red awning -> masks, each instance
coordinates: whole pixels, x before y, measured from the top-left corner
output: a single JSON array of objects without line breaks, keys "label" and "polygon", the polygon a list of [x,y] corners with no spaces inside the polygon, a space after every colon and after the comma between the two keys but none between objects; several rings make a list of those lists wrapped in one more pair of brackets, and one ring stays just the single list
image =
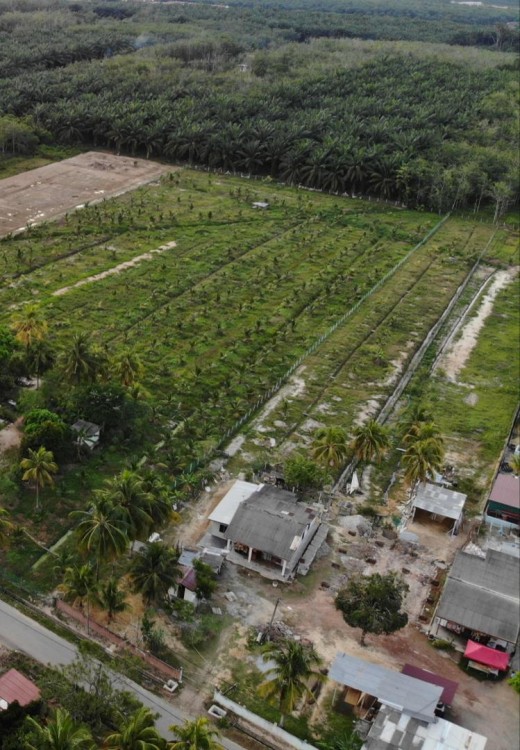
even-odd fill
[{"label": "red awning", "polygon": [[504,671],[508,668],[510,658],[509,654],[487,647],[472,641],[468,640],[464,656],[469,659],[496,669]]}]

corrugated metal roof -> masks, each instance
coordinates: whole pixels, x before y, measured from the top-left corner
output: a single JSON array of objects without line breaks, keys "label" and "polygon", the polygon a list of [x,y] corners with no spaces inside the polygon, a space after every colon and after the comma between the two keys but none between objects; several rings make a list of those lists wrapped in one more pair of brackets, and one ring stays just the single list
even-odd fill
[{"label": "corrugated metal roof", "polygon": [[229,525],[234,515],[240,504],[263,486],[248,482],[237,480],[208,517],[209,520],[222,524]]},{"label": "corrugated metal roof", "polygon": [[443,719],[439,719],[434,723],[427,724],[383,705],[369,731],[363,750],[419,750],[484,750],[487,743],[486,737]]},{"label": "corrugated metal roof", "polygon": [[452,704],[456,692],[458,687],[458,683],[430,671],[415,666],[410,664],[405,664],[402,670],[402,673],[407,675],[442,687],[443,691],[441,701],[448,706]]},{"label": "corrugated metal roof", "polygon": [[457,520],[459,519],[463,510],[467,497],[465,494],[457,492],[438,486],[428,483],[421,483],[418,488],[413,504],[414,507],[422,509],[426,511],[440,516]]},{"label": "corrugated metal roof", "polygon": [[434,721],[436,708],[441,699],[443,688],[388,669],[343,653],[338,653],[328,673],[329,678],[345,686],[351,687],[375,697],[382,703],[423,721],[429,722]]},{"label": "corrugated metal roof", "polygon": [[26,706],[33,701],[39,700],[40,696],[40,690],[35,684],[15,669],[11,669],[0,677],[0,700],[5,701],[8,705],[16,701],[22,706]]},{"label": "corrugated metal roof", "polygon": [[300,541],[303,532],[316,515],[314,511],[302,504],[298,503],[294,494],[271,485],[266,485],[241,503],[225,533],[226,538],[280,558],[284,560],[290,560]]},{"label": "corrugated metal roof", "polygon": [[438,617],[457,623],[468,629],[484,633],[509,642],[516,642],[519,631],[520,607],[520,568],[517,557],[488,548],[485,559],[463,552],[458,552],[448,577],[436,613]]}]

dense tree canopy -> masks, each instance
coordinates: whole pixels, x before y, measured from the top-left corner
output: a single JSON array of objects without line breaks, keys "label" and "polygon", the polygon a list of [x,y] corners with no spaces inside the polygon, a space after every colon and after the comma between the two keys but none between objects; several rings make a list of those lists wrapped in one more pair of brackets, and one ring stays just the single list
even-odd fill
[{"label": "dense tree canopy", "polygon": [[[108,7],[56,6],[37,13],[24,4],[24,12],[0,14],[0,147],[15,153],[32,148],[39,139],[112,148],[120,152],[153,156],[214,168],[282,178],[288,182],[331,191],[363,193],[442,211],[459,206],[475,208],[488,201],[497,207],[497,217],[517,199],[515,93],[517,87],[514,56],[501,52],[516,47],[518,32],[505,24],[511,20],[504,9],[479,9],[439,2],[373,3],[347,2],[265,3],[252,1],[234,4],[228,11],[209,6],[112,5]],[[437,44],[441,41],[488,46],[493,52],[479,52]],[[366,38],[435,41],[435,45],[384,41],[362,43],[356,37]],[[47,31],[45,44],[41,45],[41,26]],[[27,140],[27,128],[35,137]]]}]

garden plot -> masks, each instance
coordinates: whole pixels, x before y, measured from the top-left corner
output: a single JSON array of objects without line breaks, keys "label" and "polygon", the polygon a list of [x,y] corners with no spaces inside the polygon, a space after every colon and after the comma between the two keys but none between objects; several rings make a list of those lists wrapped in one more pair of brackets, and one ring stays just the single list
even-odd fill
[{"label": "garden plot", "polygon": [[110,197],[156,179],[172,169],[158,163],[99,152],[89,152],[35,169],[0,181],[0,236],[23,229],[32,223],[40,223],[61,215],[84,204]]}]

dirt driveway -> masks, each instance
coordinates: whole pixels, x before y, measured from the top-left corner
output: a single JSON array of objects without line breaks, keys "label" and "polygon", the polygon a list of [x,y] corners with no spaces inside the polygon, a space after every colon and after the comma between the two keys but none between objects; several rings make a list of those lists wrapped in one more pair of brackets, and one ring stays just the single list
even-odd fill
[{"label": "dirt driveway", "polygon": [[23,229],[30,223],[39,223],[62,215],[85,204],[115,196],[159,178],[163,174],[172,171],[176,168],[154,162],[92,151],[7,178],[0,181],[0,236]]}]

